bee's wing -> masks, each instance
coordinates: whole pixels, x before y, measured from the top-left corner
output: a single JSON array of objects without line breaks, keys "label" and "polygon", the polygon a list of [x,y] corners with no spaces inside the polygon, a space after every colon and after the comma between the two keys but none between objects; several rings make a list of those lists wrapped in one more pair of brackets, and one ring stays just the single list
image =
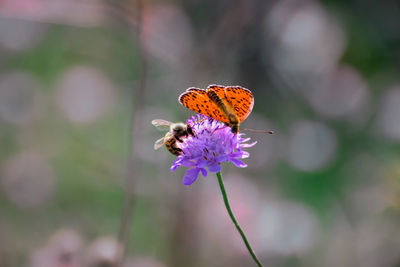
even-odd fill
[{"label": "bee's wing", "polygon": [[152,120],[152,125],[154,125],[158,130],[165,131],[169,131],[170,127],[170,125],[173,123],[165,120],[159,119],[154,119],[156,120]]},{"label": "bee's wing", "polygon": [[163,137],[159,139],[154,143],[154,149],[156,150],[163,146],[165,143],[165,137]]}]

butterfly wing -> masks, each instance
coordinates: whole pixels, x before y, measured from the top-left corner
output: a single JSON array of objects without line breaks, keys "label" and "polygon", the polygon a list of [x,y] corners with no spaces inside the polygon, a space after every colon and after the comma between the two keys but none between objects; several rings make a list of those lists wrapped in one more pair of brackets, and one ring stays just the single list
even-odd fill
[{"label": "butterfly wing", "polygon": [[154,119],[156,120],[152,120],[152,125],[156,127],[158,130],[165,131],[169,131],[170,127],[170,125],[173,123],[165,120],[159,119]]},{"label": "butterfly wing", "polygon": [[216,93],[219,97],[220,98],[225,102],[226,100],[225,90],[225,86],[212,84],[207,87],[207,90],[212,90],[216,92]]},{"label": "butterfly wing", "polygon": [[205,90],[197,88],[189,88],[183,93],[179,97],[179,101],[182,105],[191,110],[196,112],[207,116],[222,122],[229,123],[228,119],[226,117],[220,110],[215,103],[211,101],[207,94]]},{"label": "butterfly wing", "polygon": [[253,108],[254,104],[254,99],[253,95],[250,90],[247,89],[240,86],[228,86],[214,85],[210,85],[207,89],[214,90],[220,98],[224,101],[225,105],[229,107],[237,116],[242,123],[245,120],[251,112]]},{"label": "butterfly wing", "polygon": [[251,112],[253,108],[254,104],[254,97],[251,91],[247,89],[240,86],[233,86],[231,87],[226,87],[225,90],[225,94],[227,99],[231,104],[236,113],[242,123],[245,119],[246,119]]}]

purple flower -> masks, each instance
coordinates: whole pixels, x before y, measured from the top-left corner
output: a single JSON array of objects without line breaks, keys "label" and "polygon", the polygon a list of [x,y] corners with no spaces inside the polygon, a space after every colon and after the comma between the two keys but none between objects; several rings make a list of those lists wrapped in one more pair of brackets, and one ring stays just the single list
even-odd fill
[{"label": "purple flower", "polygon": [[249,153],[242,149],[254,146],[256,142],[250,143],[246,143],[251,138],[242,138],[243,134],[233,134],[230,128],[218,121],[199,114],[187,120],[187,124],[191,126],[195,135],[183,139],[183,142],[177,142],[177,145],[182,149],[182,153],[176,159],[171,167],[171,171],[175,171],[178,167],[183,166],[189,168],[184,175],[183,180],[183,185],[191,185],[198,177],[200,172],[203,176],[207,176],[206,166],[209,172],[216,173],[221,170],[221,163],[226,162],[231,162],[241,169],[248,166],[240,160],[249,157]]}]

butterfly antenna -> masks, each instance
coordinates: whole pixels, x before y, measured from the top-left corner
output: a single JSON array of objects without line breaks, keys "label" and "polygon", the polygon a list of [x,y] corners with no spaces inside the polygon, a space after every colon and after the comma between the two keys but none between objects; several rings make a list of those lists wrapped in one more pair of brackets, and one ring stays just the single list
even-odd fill
[{"label": "butterfly antenna", "polygon": [[259,133],[270,134],[274,134],[274,131],[270,130],[263,130],[247,129],[240,129],[242,130],[252,132]]}]

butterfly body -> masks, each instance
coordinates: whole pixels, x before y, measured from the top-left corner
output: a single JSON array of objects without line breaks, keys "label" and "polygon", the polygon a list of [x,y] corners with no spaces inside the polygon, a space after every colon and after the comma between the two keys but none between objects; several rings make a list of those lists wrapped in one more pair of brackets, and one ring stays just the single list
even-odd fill
[{"label": "butterfly body", "polygon": [[223,122],[231,128],[233,133],[239,132],[239,126],[242,121],[244,121],[251,112],[254,104],[254,98],[250,90],[247,89],[240,86],[231,86],[211,85],[206,88],[208,89],[191,88],[187,89],[184,93],[180,95],[179,100],[181,104],[189,109],[215,119]]}]

